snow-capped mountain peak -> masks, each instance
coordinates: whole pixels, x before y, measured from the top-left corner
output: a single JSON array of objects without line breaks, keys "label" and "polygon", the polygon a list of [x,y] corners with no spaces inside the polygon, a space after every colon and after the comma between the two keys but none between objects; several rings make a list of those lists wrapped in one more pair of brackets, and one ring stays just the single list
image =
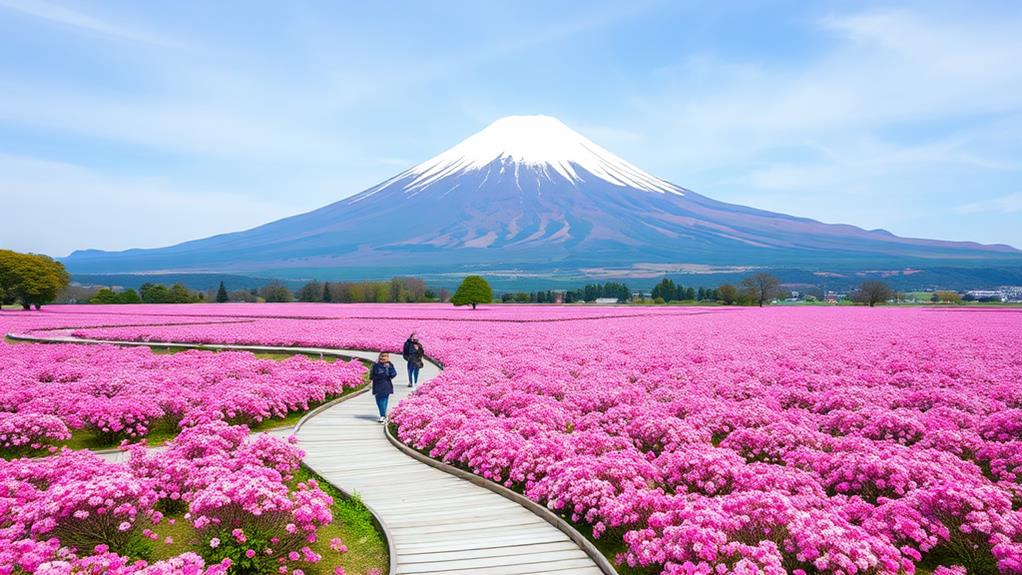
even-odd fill
[{"label": "snow-capped mountain peak", "polygon": [[583,183],[588,176],[577,168],[614,185],[650,192],[683,195],[683,189],[651,175],[592,142],[557,119],[549,116],[535,115],[531,116],[509,116],[497,120],[484,129],[437,156],[410,169],[404,174],[416,176],[405,189],[417,190],[459,173],[481,169],[497,160],[530,167],[552,176],[558,174],[574,184]]}]

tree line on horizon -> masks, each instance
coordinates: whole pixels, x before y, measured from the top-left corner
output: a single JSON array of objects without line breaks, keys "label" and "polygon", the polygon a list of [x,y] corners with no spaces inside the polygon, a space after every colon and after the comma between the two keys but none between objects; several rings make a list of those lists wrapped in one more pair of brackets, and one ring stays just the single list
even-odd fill
[{"label": "tree line on horizon", "polygon": [[[633,292],[626,284],[618,282],[592,283],[576,289],[502,293],[496,300],[487,281],[479,275],[466,276],[452,298],[447,288],[431,289],[422,278],[400,276],[380,281],[309,281],[294,293],[283,281],[273,281],[261,287],[229,291],[222,280],[217,291],[206,292],[191,290],[181,282],[168,286],[155,282],[146,282],[137,289],[89,288],[70,285],[70,276],[62,264],[45,255],[0,250],[0,305],[19,303],[24,309],[37,308],[75,289],[80,297],[71,298],[63,296],[66,303],[127,304],[143,303],[254,302],[389,303],[450,302],[456,305],[477,305],[481,303],[564,303],[591,302],[608,297],[620,303],[716,302],[726,305],[763,305],[788,295],[777,278],[764,271],[745,276],[738,285],[726,284],[713,288],[684,286],[665,276],[650,290],[648,300],[644,292]],[[899,300],[899,295],[882,281],[866,280],[848,295],[851,302],[871,306]],[[963,296],[952,290],[937,290],[932,293],[931,302],[956,304],[977,299]]]}]

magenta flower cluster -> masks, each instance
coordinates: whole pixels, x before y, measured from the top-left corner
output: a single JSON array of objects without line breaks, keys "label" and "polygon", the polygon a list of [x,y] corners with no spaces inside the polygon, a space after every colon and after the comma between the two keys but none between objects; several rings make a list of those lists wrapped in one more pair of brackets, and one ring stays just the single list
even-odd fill
[{"label": "magenta flower cluster", "polygon": [[[40,575],[82,573],[218,575],[240,558],[225,556],[217,538],[229,538],[253,547],[245,533],[258,534],[267,544],[255,550],[281,566],[319,561],[319,557],[308,548],[320,526],[330,524],[332,499],[313,482],[301,483],[292,491],[287,484],[304,454],[293,444],[264,434],[249,440],[248,428],[218,421],[187,428],[163,450],[152,451],[139,444],[131,447],[129,461],[111,464],[89,452],[64,450],[53,457],[0,462],[0,575],[22,572]],[[185,516],[204,539],[198,549],[167,561],[150,564],[119,555],[139,540],[160,541],[159,528],[166,520],[163,512],[174,509],[188,510]]]},{"label": "magenta flower cluster", "polygon": [[187,351],[170,355],[155,354],[147,348],[126,348],[111,346],[52,345],[0,345],[0,363],[4,381],[0,389],[0,447],[43,448],[68,438],[69,430],[89,429],[112,441],[142,439],[161,419],[184,426],[213,421],[250,424],[273,418],[279,418],[363,383],[364,366],[357,362],[321,362],[297,355],[282,361],[260,359],[244,352]]},{"label": "magenta flower cluster", "polygon": [[60,418],[54,415],[35,413],[24,413],[0,412],[0,449],[14,453],[26,451],[34,451],[46,448],[54,449],[53,444],[71,438],[70,430]]}]

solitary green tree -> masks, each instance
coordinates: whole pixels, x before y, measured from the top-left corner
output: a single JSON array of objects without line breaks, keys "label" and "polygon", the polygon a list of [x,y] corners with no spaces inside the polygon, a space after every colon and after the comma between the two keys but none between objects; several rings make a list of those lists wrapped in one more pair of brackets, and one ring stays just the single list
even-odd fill
[{"label": "solitary green tree", "polygon": [[486,280],[480,276],[476,275],[469,275],[462,281],[451,300],[454,306],[471,305],[474,310],[481,303],[490,303],[493,299],[493,294],[492,289]]},{"label": "solitary green tree", "polygon": [[44,304],[53,301],[59,292],[69,284],[70,277],[62,264],[45,255],[20,253],[9,250],[0,250],[0,292],[6,304],[18,299],[25,310],[34,306],[37,310]]},{"label": "solitary green tree", "polygon": [[217,303],[225,303],[229,301],[229,295],[226,289],[223,281],[221,281],[215,298]]}]

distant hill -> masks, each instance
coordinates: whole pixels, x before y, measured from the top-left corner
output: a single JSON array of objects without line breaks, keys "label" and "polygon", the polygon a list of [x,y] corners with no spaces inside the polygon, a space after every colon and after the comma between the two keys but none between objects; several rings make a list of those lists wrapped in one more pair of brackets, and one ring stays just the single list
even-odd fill
[{"label": "distant hill", "polygon": [[899,237],[885,231],[833,224],[721,202],[654,177],[590,141],[552,117],[518,116],[501,119],[445,152],[359,194],[304,214],[289,217],[254,228],[159,248],[107,252],[95,250],[76,251],[62,261],[76,274],[157,272],[329,278],[380,277],[402,274],[443,278],[470,272],[487,273],[516,282],[569,281],[614,277],[639,278],[666,273],[699,273],[765,267],[846,275],[865,270],[972,270],[964,274],[982,277],[987,269],[1022,269],[1022,252],[1010,246]]}]

